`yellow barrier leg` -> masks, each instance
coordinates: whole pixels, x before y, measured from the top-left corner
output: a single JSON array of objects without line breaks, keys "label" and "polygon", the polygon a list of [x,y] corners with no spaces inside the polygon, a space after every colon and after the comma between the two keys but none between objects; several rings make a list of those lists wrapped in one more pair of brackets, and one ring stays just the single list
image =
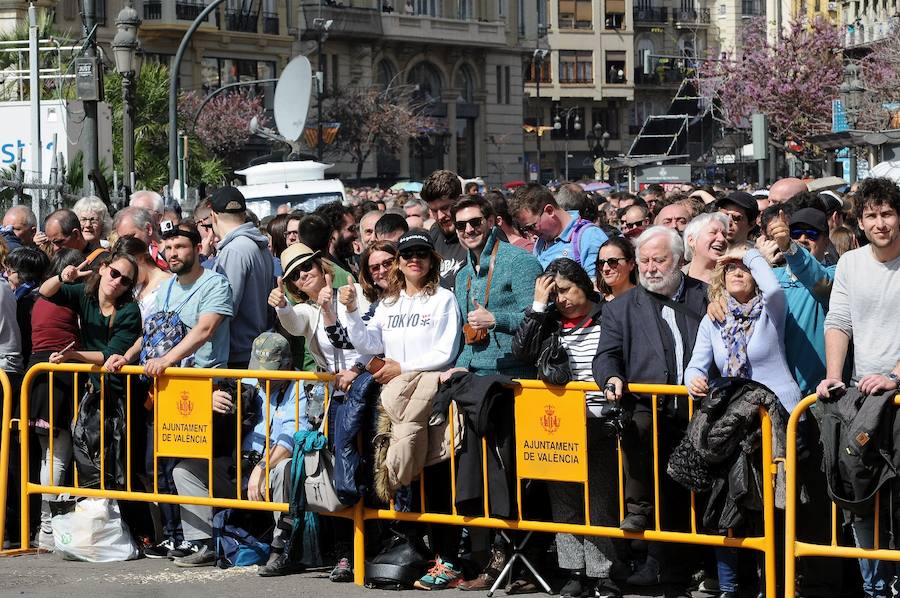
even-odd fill
[{"label": "yellow barrier leg", "polygon": [[6,517],[8,482],[10,429],[12,424],[11,417],[11,410],[12,398],[11,387],[7,375],[0,370],[0,385],[2,385],[3,400],[2,429],[0,433],[0,543],[5,538],[6,526]]},{"label": "yellow barrier leg", "polygon": [[766,410],[760,408],[760,421],[762,429],[763,505],[764,542],[765,546],[764,555],[765,594],[766,598],[775,598],[777,590],[777,576],[775,536],[775,509],[774,488],[777,465],[773,462],[772,447],[773,442],[771,420]]},{"label": "yellow barrier leg", "polygon": [[359,586],[364,586],[365,568],[365,540],[364,527],[365,523],[364,514],[364,498],[361,496],[354,508],[353,520],[354,524],[353,547],[353,561],[354,583]]}]

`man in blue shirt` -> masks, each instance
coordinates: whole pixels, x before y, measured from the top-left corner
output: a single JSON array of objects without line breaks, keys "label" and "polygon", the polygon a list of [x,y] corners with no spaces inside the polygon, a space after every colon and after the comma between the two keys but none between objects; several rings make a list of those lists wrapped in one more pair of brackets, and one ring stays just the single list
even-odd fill
[{"label": "man in blue shirt", "polygon": [[532,251],[544,269],[555,259],[565,257],[578,261],[593,280],[596,270],[596,262],[600,247],[608,240],[607,235],[594,224],[580,218],[578,211],[567,212],[560,207],[550,191],[541,184],[531,183],[517,189],[509,203],[510,211],[523,233],[536,235],[538,239]]}]

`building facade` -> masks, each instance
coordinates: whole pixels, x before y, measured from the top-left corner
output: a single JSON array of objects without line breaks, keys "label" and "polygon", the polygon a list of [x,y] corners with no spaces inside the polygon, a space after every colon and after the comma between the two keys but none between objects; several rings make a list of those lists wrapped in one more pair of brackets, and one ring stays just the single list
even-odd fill
[{"label": "building facade", "polygon": [[617,155],[627,150],[628,138],[627,122],[635,93],[635,31],[631,0],[542,0],[539,16],[546,33],[539,49],[547,53],[531,52],[526,72],[525,91],[527,95],[525,152],[529,172],[536,173],[540,161],[541,180],[567,178],[596,178],[595,161],[600,154]]}]

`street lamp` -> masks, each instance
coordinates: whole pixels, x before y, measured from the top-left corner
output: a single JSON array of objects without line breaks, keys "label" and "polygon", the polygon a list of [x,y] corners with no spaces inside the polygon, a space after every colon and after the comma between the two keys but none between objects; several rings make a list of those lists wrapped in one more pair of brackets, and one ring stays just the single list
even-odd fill
[{"label": "street lamp", "polygon": [[314,27],[318,34],[317,39],[318,69],[317,78],[317,117],[318,121],[317,130],[317,160],[322,163],[324,150],[323,131],[323,110],[322,99],[324,91],[323,87],[325,74],[325,66],[324,61],[323,46],[328,36],[328,33],[334,20],[322,18],[314,18],[313,23]]},{"label": "street lamp", "polygon": [[538,116],[536,124],[537,133],[536,142],[536,147],[538,174],[538,182],[540,183],[541,164],[542,150],[541,146],[542,138],[542,121],[543,111],[540,102],[540,87],[543,74],[543,64],[549,54],[549,50],[539,48],[534,50],[532,58],[534,68],[536,88],[536,93],[535,97],[538,108]]},{"label": "street lamp", "polygon": [[586,135],[590,148],[593,159],[601,159],[601,166],[599,170],[600,180],[603,180],[605,165],[603,160],[606,154],[608,144],[611,137],[610,133],[603,130],[601,123],[595,123],[591,130]]},{"label": "street lamp", "polygon": [[[554,118],[554,129],[560,131],[563,127],[563,123],[565,123],[564,138],[565,168],[565,179],[569,182],[569,161],[568,144],[570,131],[573,127],[575,131],[581,130],[580,117],[578,113],[579,107],[572,107],[564,110],[558,110]],[[574,114],[574,124],[570,123],[571,118]]]},{"label": "street lamp", "polygon": [[133,191],[134,169],[134,93],[135,80],[141,71],[142,54],[137,36],[142,21],[131,0],[125,0],[125,4],[117,16],[116,21],[117,32],[112,43],[117,72],[122,76],[123,112],[123,181],[127,192]]}]

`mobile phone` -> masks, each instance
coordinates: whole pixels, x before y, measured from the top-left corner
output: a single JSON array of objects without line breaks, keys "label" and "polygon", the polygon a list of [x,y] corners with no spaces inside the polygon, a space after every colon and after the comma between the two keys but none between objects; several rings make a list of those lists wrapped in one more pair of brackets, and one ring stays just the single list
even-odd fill
[{"label": "mobile phone", "polygon": [[379,357],[375,356],[368,362],[365,368],[369,373],[374,374],[378,372],[385,364],[385,360]]},{"label": "mobile phone", "polygon": [[841,398],[847,390],[845,384],[841,382],[828,387],[826,389],[828,392],[830,397],[837,399]]}]

